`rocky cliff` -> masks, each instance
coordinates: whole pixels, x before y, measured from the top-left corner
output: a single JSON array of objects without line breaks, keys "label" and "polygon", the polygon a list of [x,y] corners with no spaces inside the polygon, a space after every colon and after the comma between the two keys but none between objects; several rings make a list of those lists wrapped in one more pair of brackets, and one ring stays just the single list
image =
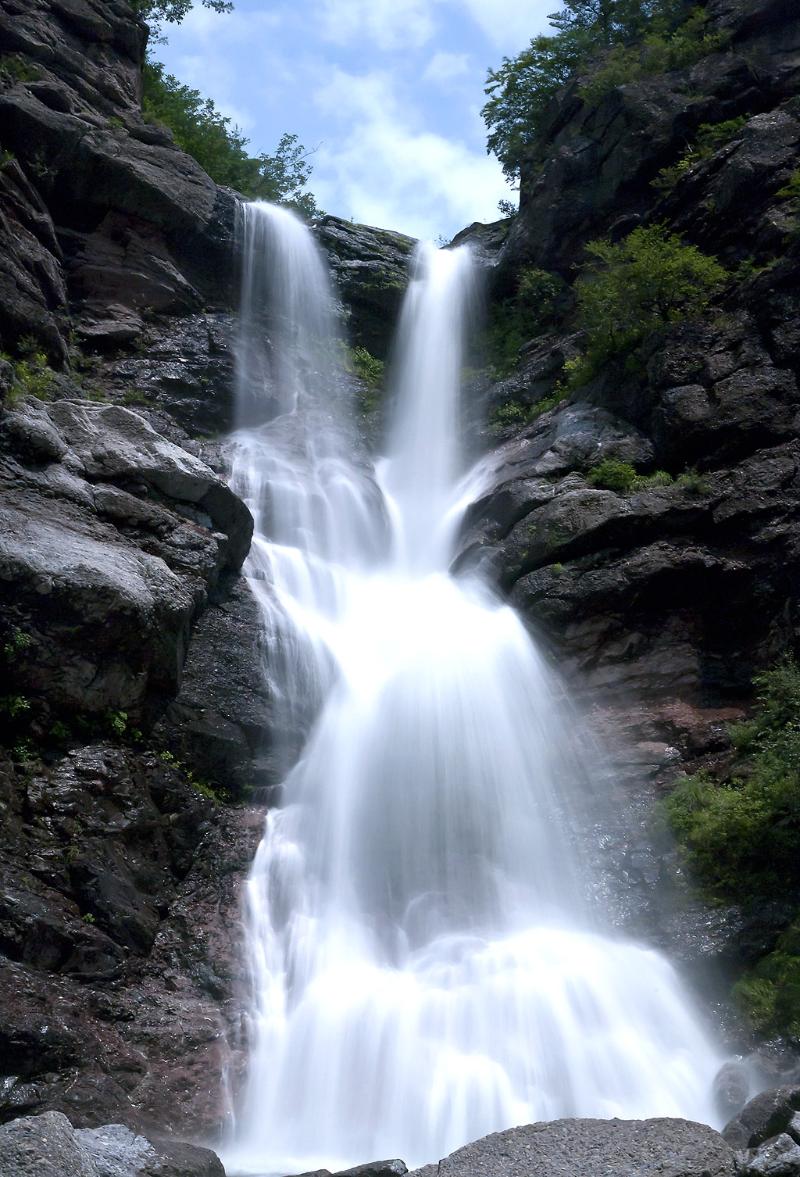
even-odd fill
[{"label": "rocky cliff", "polygon": [[[676,895],[676,865],[667,844],[660,846],[645,818],[653,788],[673,783],[681,765],[726,763],[727,724],[747,708],[752,675],[797,647],[800,573],[799,378],[800,370],[800,203],[791,196],[800,161],[800,12],[786,0],[710,0],[706,10],[722,45],[691,66],[622,82],[587,102],[585,77],[573,81],[551,105],[541,134],[523,162],[520,207],[494,266],[495,303],[512,315],[527,272],[562,292],[547,324],[525,343],[518,361],[488,392],[494,415],[491,488],[471,512],[458,565],[486,566],[546,645],[616,754],[619,805],[640,814],[642,836],[611,835],[612,869],[631,895],[631,908],[679,954],[692,961],[742,962],[772,938],[763,913],[698,911],[689,897]],[[645,339],[634,363],[608,362],[579,383],[566,377],[586,344],[575,310],[576,283],[592,240],[622,241],[635,228],[656,225],[720,260],[728,273],[721,294],[708,308]],[[607,459],[637,475],[624,486],[605,484],[597,469]],[[668,908],[685,903],[679,928]]]}]

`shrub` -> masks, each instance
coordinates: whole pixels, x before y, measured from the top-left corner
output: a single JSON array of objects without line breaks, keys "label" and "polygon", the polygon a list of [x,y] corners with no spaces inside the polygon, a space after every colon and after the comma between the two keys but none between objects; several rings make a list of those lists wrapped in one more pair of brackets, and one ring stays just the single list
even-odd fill
[{"label": "shrub", "polygon": [[580,93],[586,102],[595,104],[617,87],[654,74],[687,67],[704,57],[723,48],[729,40],[729,33],[710,31],[708,13],[702,8],[694,8],[684,22],[671,31],[656,26],[636,45],[618,44],[611,49],[601,65],[581,87]]},{"label": "shrub", "polygon": [[800,205],[800,168],[797,168],[791,175],[787,183],[777,192],[777,196],[784,200],[790,201],[795,206]]},{"label": "shrub", "polygon": [[521,426],[528,423],[530,407],[516,401],[509,401],[494,408],[490,416],[489,426],[493,433],[498,433],[514,426]]},{"label": "shrub", "polygon": [[569,296],[566,284],[559,276],[535,267],[525,267],[518,273],[514,294],[491,309],[486,336],[486,348],[492,377],[497,380],[503,379],[514,369],[523,345],[543,332],[558,319],[567,304]]},{"label": "shrub", "polygon": [[50,398],[55,374],[49,366],[46,354],[42,352],[37,352],[28,358],[15,361],[4,354],[1,358],[13,364],[13,381],[6,398],[7,404],[12,405],[27,397],[35,397],[42,400]]},{"label": "shrub", "polygon": [[670,193],[690,170],[699,163],[712,157],[722,146],[731,141],[748,120],[745,115],[715,124],[702,124],[698,129],[695,140],[683,156],[676,164],[661,170],[652,182],[652,186],[663,193]]},{"label": "shrub", "polygon": [[796,1039],[800,1039],[800,918],[797,918],[778,939],[775,949],[764,957],[733,986],[733,998],[753,1028],[763,1034],[787,1033]]},{"label": "shrub", "polygon": [[706,479],[695,469],[689,469],[680,474],[676,480],[677,484],[690,494],[701,495],[709,493],[709,485]]},{"label": "shrub", "polygon": [[31,82],[40,79],[42,75],[39,68],[20,54],[11,54],[0,57],[0,77],[8,83],[21,82]]},{"label": "shrub", "polygon": [[715,259],[691,245],[687,245],[661,225],[636,228],[620,245],[597,239],[588,243],[586,249],[591,259],[576,283],[579,322],[587,334],[587,360],[591,371],[596,372],[604,362],[613,357],[632,353],[650,335],[704,310],[726,280],[726,271]]},{"label": "shrub", "polygon": [[668,472],[660,470],[648,475],[639,474],[631,464],[617,459],[609,458],[601,461],[587,473],[587,483],[597,488],[609,489],[620,494],[625,494],[651,487],[668,486],[673,484],[673,478]]},{"label": "shrub", "polygon": [[13,628],[2,647],[2,652],[6,661],[13,662],[33,644],[33,638],[26,632],[18,628]]},{"label": "shrub", "polygon": [[128,714],[122,710],[108,713],[107,719],[108,725],[113,734],[120,738],[124,736],[126,732],[128,723]]},{"label": "shrub", "polygon": [[350,366],[358,377],[374,388],[382,384],[385,372],[385,365],[383,361],[374,356],[364,346],[356,346],[350,353]]},{"label": "shrub", "polygon": [[568,395],[568,390],[562,386],[557,385],[554,392],[531,405],[527,405],[517,401],[509,401],[496,407],[492,412],[489,422],[489,430],[496,435],[514,426],[523,426],[532,422],[564,401]]},{"label": "shrub", "polygon": [[700,882],[714,895],[741,900],[782,897],[797,886],[797,863],[800,852],[800,666],[790,659],[756,678],[758,708],[751,722],[732,728],[734,747],[749,756],[728,779],[718,781],[704,773],[682,781],[663,803],[666,816]]}]

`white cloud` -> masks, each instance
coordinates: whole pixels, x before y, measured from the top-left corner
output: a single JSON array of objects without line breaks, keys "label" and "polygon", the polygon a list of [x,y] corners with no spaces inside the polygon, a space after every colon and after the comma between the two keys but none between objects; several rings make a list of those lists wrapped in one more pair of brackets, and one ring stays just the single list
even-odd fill
[{"label": "white cloud", "polygon": [[419,47],[427,43],[434,35],[436,28],[433,11],[438,0],[320,0],[321,28],[323,36],[337,44],[366,43],[385,51]]},{"label": "white cloud", "polygon": [[[195,5],[184,19],[180,27],[180,37],[214,44],[224,43],[230,45],[245,42],[259,35],[267,30],[279,27],[284,22],[284,14],[278,9],[235,10],[231,13],[222,15],[206,7]],[[172,30],[167,26],[165,30],[168,36]]]},{"label": "white cloud", "polygon": [[459,141],[447,139],[416,124],[413,110],[394,93],[390,77],[379,72],[356,76],[337,69],[327,84],[315,95],[320,108],[330,117],[338,116],[343,125],[341,133],[326,140],[316,157],[312,186],[322,207],[365,223],[396,229],[417,237],[449,236],[475,219],[495,220],[497,201],[508,193],[497,162]]},{"label": "white cloud", "polygon": [[235,73],[228,61],[215,55],[197,54],[186,54],[178,58],[174,69],[183,83],[201,91],[204,96],[213,94],[215,105],[222,115],[230,119],[235,126],[249,134],[255,126],[255,121],[250,110],[238,105],[229,97],[234,87]]},{"label": "white cloud", "polygon": [[507,54],[513,54],[522,50],[534,36],[551,29],[546,16],[559,8],[558,0],[454,0],[457,5],[467,10],[485,34],[499,50]]},{"label": "white cloud", "polygon": [[470,73],[470,59],[467,53],[436,52],[430,60],[423,74],[423,79],[436,83],[445,87],[450,83]]}]

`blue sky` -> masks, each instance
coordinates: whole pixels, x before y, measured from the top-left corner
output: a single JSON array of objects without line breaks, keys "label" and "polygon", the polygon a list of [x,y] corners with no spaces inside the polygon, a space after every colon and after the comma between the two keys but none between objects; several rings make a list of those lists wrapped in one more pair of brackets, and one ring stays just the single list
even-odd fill
[{"label": "blue sky", "polygon": [[486,69],[525,47],[532,36],[547,29],[546,15],[559,5],[554,0],[235,0],[235,13],[221,16],[197,4],[181,26],[167,26],[168,44],[156,47],[156,54],[177,77],[208,95],[249,136],[253,153],[273,150],[283,130],[297,133],[307,148],[315,149],[310,187],[325,212],[427,238],[449,237],[473,220],[495,220],[498,199],[513,197],[496,160],[485,153],[486,130],[480,116]]}]

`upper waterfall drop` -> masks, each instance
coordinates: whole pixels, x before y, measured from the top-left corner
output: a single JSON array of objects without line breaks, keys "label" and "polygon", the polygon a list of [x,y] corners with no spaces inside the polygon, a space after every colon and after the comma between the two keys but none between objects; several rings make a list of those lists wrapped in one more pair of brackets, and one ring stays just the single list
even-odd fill
[{"label": "upper waterfall drop", "polygon": [[418,249],[399,327],[394,401],[387,456],[382,479],[385,492],[395,506],[397,557],[404,566],[418,570],[447,568],[457,519],[456,489],[465,472],[466,453],[457,424],[460,418],[460,391],[466,324],[475,317],[475,279],[468,247],[446,252],[424,243]]},{"label": "upper waterfall drop", "polygon": [[[676,971],[658,953],[615,936],[585,902],[584,853],[575,816],[595,799],[598,761],[519,617],[477,578],[455,578],[446,572],[459,516],[468,500],[469,472],[459,426],[459,391],[472,282],[468,252],[421,250],[403,315],[389,450],[374,479],[350,432],[334,347],[291,317],[293,305],[321,323],[325,286],[274,292],[275,306],[260,307],[253,292],[269,290],[259,266],[267,266],[274,281],[296,284],[297,267],[284,271],[277,255],[297,237],[297,225],[263,210],[250,215],[270,219],[269,253],[246,258],[240,386],[249,405],[261,384],[284,370],[290,389],[267,397],[273,416],[236,434],[234,480],[254,507],[258,534],[248,568],[269,626],[283,636],[267,670],[288,709],[306,689],[316,691],[318,711],[298,760],[283,782],[281,806],[271,809],[248,883],[246,925],[252,992],[249,1070],[227,1163],[232,1172],[263,1173],[342,1168],[383,1156],[401,1156],[411,1165],[434,1161],[467,1141],[514,1124],[569,1115],[713,1118],[709,1089],[720,1060]],[[273,321],[286,333],[258,336]],[[293,353],[286,369],[276,347]],[[254,233],[248,248],[268,245]]]}]

